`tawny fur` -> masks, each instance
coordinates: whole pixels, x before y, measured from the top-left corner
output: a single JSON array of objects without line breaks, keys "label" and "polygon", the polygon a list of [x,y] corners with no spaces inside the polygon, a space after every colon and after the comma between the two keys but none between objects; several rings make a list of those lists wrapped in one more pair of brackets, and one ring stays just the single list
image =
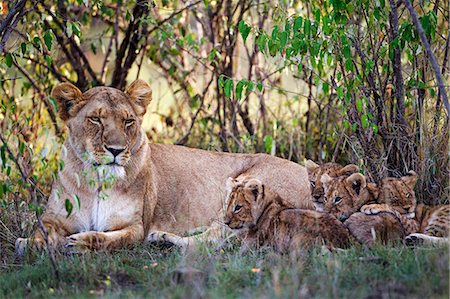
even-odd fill
[{"label": "tawny fur", "polygon": [[[358,190],[354,189],[349,179],[344,177],[332,179],[326,175],[323,180],[326,194],[326,210],[334,214],[344,220],[352,215],[350,219],[345,222],[350,231],[359,241],[367,244],[372,242],[370,236],[373,238],[377,235],[386,240],[395,240],[402,236],[408,238],[408,234],[415,234],[415,239],[420,238],[416,233],[441,238],[448,237],[450,209],[449,205],[441,205],[434,207],[426,206],[422,204],[416,205],[414,189],[417,178],[416,173],[412,172],[406,176],[399,178],[385,178],[378,185],[367,183],[363,177],[359,177]],[[400,226],[386,214],[394,215],[401,225]],[[360,210],[370,217],[359,214],[353,214]],[[443,241],[435,238],[431,239],[428,238],[429,242]],[[332,199],[343,198],[337,203]],[[371,217],[383,213],[381,217]]]},{"label": "tawny fur", "polygon": [[[58,102],[60,115],[70,131],[60,154],[65,166],[54,183],[42,220],[49,234],[49,242],[52,247],[67,245],[83,250],[96,250],[120,248],[143,241],[150,230],[162,230],[178,234],[196,227],[209,225],[216,219],[221,219],[225,192],[225,179],[245,174],[257,177],[281,195],[296,199],[291,204],[300,208],[313,208],[311,201],[306,169],[298,164],[282,159],[263,154],[239,154],[217,153],[171,145],[149,144],[146,134],[141,127],[142,118],[151,99],[151,87],[146,83],[137,79],[124,92],[110,87],[96,87],[83,93],[71,84],[63,83],[54,88],[52,95]],[[44,239],[39,231],[32,238],[35,247],[42,247]],[[64,207],[66,199],[72,202],[73,210],[69,217]],[[121,151],[116,158],[108,148]],[[28,239],[19,239],[18,244],[26,244]],[[79,198],[80,207],[74,198]]]},{"label": "tawny fur", "polygon": [[243,242],[248,246],[271,246],[278,252],[287,252],[301,248],[309,248],[315,244],[321,244],[331,247],[347,247],[351,241],[347,230],[340,221],[329,214],[303,209],[296,209],[288,202],[257,179],[247,178],[242,181],[235,180],[233,188],[230,195],[225,219],[225,223],[233,230],[242,231]]},{"label": "tawny fur", "polygon": [[326,163],[319,165],[311,160],[307,160],[305,164],[306,169],[308,173],[308,178],[310,182],[310,186],[311,190],[312,200],[317,211],[323,211],[325,202],[324,191],[321,180],[322,175],[326,174],[333,178],[346,175],[348,176],[359,171],[359,167],[353,164],[349,164],[345,166],[332,162]]}]

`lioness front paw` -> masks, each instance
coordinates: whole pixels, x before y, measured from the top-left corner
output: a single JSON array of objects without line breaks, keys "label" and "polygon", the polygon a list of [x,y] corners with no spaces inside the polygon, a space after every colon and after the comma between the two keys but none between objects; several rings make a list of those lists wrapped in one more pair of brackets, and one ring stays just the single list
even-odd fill
[{"label": "lioness front paw", "polygon": [[83,232],[81,233],[73,234],[66,238],[66,242],[65,247],[74,249],[75,251],[82,252],[105,249],[106,245],[105,243],[106,239],[103,235],[97,232]]},{"label": "lioness front paw", "polygon": [[171,233],[160,231],[153,231],[151,232],[150,232],[147,238],[147,241],[151,243],[169,243],[178,247],[184,248],[186,245],[182,237],[179,236]]}]

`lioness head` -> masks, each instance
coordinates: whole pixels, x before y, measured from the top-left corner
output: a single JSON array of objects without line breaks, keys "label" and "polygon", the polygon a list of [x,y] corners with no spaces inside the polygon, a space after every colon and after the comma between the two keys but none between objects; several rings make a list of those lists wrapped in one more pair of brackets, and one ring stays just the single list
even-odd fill
[{"label": "lioness head", "polygon": [[259,218],[260,214],[258,207],[263,201],[265,195],[264,186],[261,181],[252,178],[241,181],[239,181],[229,178],[227,184],[231,189],[229,192],[228,203],[225,218],[225,223],[232,229],[238,229],[249,228],[255,225],[255,220]]},{"label": "lioness head", "polygon": [[321,165],[317,164],[311,160],[307,160],[305,165],[308,173],[308,177],[310,182],[310,186],[312,198],[315,208],[319,211],[323,211],[324,207],[324,189],[322,185],[321,179],[322,175],[326,174],[334,179],[336,177],[350,175],[359,171],[358,165],[350,164],[345,166],[335,163],[325,163]]},{"label": "lioness head", "polygon": [[145,140],[145,135],[140,128],[142,118],[151,99],[151,87],[142,80],[136,80],[124,91],[109,87],[95,87],[83,93],[76,87],[69,83],[63,83],[54,87],[51,95],[58,102],[59,114],[69,128],[69,143],[78,158],[83,161],[86,165],[106,167],[121,177],[126,174],[126,167],[131,157]]},{"label": "lioness head", "polygon": [[366,203],[372,198],[371,188],[377,188],[371,183],[367,184],[365,177],[359,173],[355,173],[349,176],[342,176],[335,178],[333,178],[326,174],[322,176],[321,181],[324,187],[325,195],[325,202],[324,211],[332,214],[341,221],[345,221],[349,216],[358,211]]},{"label": "lioness head", "polygon": [[395,178],[389,177],[385,178],[379,183],[378,194],[378,203],[385,203],[390,205],[395,210],[409,218],[413,218],[415,216],[416,202],[414,188],[417,181],[417,175],[414,171],[410,171],[407,175],[399,178]]}]

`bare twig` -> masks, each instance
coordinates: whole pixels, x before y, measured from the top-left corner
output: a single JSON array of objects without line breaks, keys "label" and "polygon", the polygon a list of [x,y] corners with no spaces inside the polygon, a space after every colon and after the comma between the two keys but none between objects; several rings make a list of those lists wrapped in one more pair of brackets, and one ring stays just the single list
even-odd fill
[{"label": "bare twig", "polygon": [[447,111],[447,117],[450,118],[450,107],[442,76],[440,72],[439,67],[432,51],[428,40],[423,29],[415,11],[411,4],[409,0],[402,0],[407,9],[408,9],[413,20],[414,25],[418,31],[422,42],[426,50],[427,56],[430,61],[436,77],[438,83],[438,87],[440,92],[443,99],[444,104]]}]

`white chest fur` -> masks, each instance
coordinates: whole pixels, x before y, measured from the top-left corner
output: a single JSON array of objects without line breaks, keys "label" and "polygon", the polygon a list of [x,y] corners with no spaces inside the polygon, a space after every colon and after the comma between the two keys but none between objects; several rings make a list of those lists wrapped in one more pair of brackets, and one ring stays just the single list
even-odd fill
[{"label": "white chest fur", "polygon": [[119,223],[128,222],[136,211],[136,207],[133,207],[126,195],[110,190],[99,196],[92,202],[89,225],[89,230],[100,231],[106,231],[110,229]]}]

